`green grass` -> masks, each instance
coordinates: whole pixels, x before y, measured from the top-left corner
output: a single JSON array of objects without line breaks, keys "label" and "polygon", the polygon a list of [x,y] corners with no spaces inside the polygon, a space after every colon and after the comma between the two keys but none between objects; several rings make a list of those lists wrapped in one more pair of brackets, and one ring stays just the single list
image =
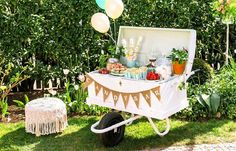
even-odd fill
[{"label": "green grass", "polygon": [[[171,130],[166,136],[162,137],[157,136],[154,132],[149,124],[146,119],[142,119],[134,123],[130,126],[126,126],[125,139],[116,147],[110,148],[106,148],[102,146],[98,139],[96,135],[90,131],[90,125],[94,123],[100,118],[96,117],[87,116],[83,117],[70,118],[69,122],[69,127],[61,134],[55,134],[47,136],[35,137],[34,135],[25,133],[24,126],[24,122],[6,124],[2,123],[0,125],[0,150],[7,150],[11,151],[16,150],[31,150],[40,151],[44,150],[47,151],[88,150],[137,150],[160,147],[167,147],[173,145],[184,145],[206,143],[210,143],[231,142],[236,141],[236,122],[228,120],[211,120],[207,122],[185,122],[177,120],[171,120]],[[161,129],[164,127],[164,122],[160,122]]]}]

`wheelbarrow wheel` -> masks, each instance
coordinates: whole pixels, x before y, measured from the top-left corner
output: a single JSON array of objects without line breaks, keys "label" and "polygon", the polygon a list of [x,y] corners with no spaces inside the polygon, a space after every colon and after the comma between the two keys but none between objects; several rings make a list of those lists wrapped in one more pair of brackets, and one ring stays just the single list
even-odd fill
[{"label": "wheelbarrow wheel", "polygon": [[[111,147],[116,145],[120,143],[122,140],[124,136],[125,129],[125,125],[123,125],[119,127],[108,132],[99,134],[99,137],[101,141],[104,145],[104,146]],[[121,122],[125,120],[123,118],[119,113],[115,112],[110,112],[106,114],[105,114],[101,120],[98,126],[99,129],[104,129],[111,126]]]}]

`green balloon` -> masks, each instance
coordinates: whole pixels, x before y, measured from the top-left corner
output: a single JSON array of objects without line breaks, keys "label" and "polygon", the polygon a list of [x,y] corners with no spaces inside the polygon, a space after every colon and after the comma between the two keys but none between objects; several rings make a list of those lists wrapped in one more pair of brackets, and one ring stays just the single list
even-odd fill
[{"label": "green balloon", "polygon": [[105,9],[105,4],[106,0],[96,0],[97,5],[102,9]]}]

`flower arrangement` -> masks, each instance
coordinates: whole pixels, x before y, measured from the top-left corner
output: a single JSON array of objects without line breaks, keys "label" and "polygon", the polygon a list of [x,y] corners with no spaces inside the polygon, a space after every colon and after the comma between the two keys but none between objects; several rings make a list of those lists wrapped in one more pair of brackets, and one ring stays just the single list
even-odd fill
[{"label": "flower arrangement", "polygon": [[223,22],[230,22],[234,21],[234,20],[236,17],[236,0],[216,0],[213,2],[213,6],[214,16],[218,18],[221,18]]},{"label": "flower arrangement", "polygon": [[140,49],[142,41],[143,41],[143,37],[140,36],[137,41],[137,42],[136,44],[133,38],[130,38],[129,40],[129,44],[126,39],[122,39],[122,45],[124,50],[125,56],[126,57],[128,61],[135,61],[137,58],[138,53]]}]

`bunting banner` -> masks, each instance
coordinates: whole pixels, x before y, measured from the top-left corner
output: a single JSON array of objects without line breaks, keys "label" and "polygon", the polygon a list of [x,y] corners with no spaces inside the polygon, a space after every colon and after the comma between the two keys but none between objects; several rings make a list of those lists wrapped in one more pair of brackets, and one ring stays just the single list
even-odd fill
[{"label": "bunting banner", "polygon": [[152,89],[151,90],[158,99],[160,102],[161,97],[160,92],[160,86],[159,86],[157,87],[156,87]]},{"label": "bunting banner", "polygon": [[129,94],[125,93],[123,93],[121,94],[122,98],[125,108],[127,107],[129,99]]},{"label": "bunting banner", "polygon": [[137,108],[139,108],[140,94],[141,93],[131,93],[132,99],[133,97],[134,103],[135,103]]},{"label": "bunting banner", "polygon": [[83,83],[83,89],[87,88],[90,84],[94,82],[95,92],[96,96],[98,96],[99,92],[102,90],[103,99],[105,102],[111,93],[115,106],[116,105],[118,101],[120,96],[121,96],[123,103],[126,109],[129,102],[131,96],[137,108],[139,108],[140,100],[141,93],[144,99],[148,104],[151,108],[151,99],[152,101],[151,95],[151,91],[160,102],[161,98],[160,91],[160,86],[155,87],[149,90],[142,91],[133,93],[134,92],[130,93],[118,92],[119,91],[112,90],[100,84],[94,80],[87,74],[86,77],[86,81],[87,82]]},{"label": "bunting banner", "polygon": [[152,91],[149,90],[141,92],[144,98],[150,107],[151,107],[151,92]]},{"label": "bunting banner", "polygon": [[101,85],[96,82],[95,83],[95,89],[96,97],[100,91],[102,87]]},{"label": "bunting banner", "polygon": [[94,81],[88,74],[84,77],[86,77],[86,81],[82,84],[82,87],[84,90]]},{"label": "bunting banner", "polygon": [[108,98],[110,93],[111,93],[111,90],[107,89],[109,88],[103,87],[103,97],[104,101]]},{"label": "bunting banner", "polygon": [[119,99],[120,93],[115,91],[112,91],[112,95],[114,102],[115,106],[116,104]]}]

